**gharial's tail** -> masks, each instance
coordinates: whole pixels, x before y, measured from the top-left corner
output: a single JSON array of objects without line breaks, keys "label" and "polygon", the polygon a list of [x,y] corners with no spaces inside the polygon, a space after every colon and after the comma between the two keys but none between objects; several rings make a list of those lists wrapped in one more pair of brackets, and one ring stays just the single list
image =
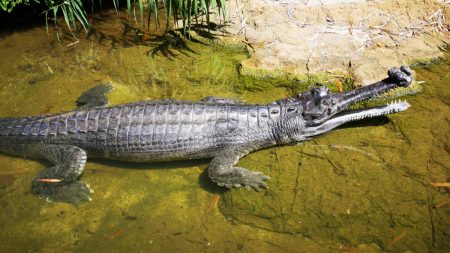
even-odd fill
[{"label": "gharial's tail", "polygon": [[31,131],[38,126],[38,122],[39,124],[42,120],[50,115],[45,115],[43,116],[35,116],[20,118],[0,118],[0,139],[3,139],[15,136],[37,135],[38,133],[32,134],[36,131]]},{"label": "gharial's tail", "polygon": [[30,138],[40,134],[36,130],[41,122],[43,118],[47,117],[48,115],[44,116],[36,116],[20,118],[0,118],[0,144],[5,141],[9,141],[9,142],[25,138]]},{"label": "gharial's tail", "polygon": [[3,136],[7,136],[11,131],[10,131],[14,124],[17,119],[15,118],[0,118],[0,139],[2,135]]},{"label": "gharial's tail", "polygon": [[26,143],[29,143],[32,139],[36,140],[40,137],[36,134],[26,134],[32,132],[32,128],[35,127],[37,122],[45,116],[34,116],[36,117],[14,118],[0,118],[0,152],[2,153],[19,155],[23,153],[23,149]]},{"label": "gharial's tail", "polygon": [[0,153],[7,153],[9,154],[14,152],[10,152],[14,142],[12,140],[12,131],[16,129],[15,125],[17,120],[16,118],[0,118]]}]

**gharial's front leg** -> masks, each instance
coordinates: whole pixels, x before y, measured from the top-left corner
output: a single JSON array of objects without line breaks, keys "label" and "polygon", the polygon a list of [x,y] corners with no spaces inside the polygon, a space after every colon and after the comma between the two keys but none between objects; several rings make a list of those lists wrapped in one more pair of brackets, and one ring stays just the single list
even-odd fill
[{"label": "gharial's front leg", "polygon": [[86,154],[84,150],[75,146],[69,145],[44,145],[36,145],[30,148],[30,153],[34,154],[34,156],[45,158],[54,164],[54,166],[43,169],[32,182],[32,192],[47,200],[77,204],[83,201],[91,200],[90,195],[92,191],[87,184],[79,181],[80,176],[83,171],[86,161]]},{"label": "gharial's front leg", "polygon": [[235,167],[241,157],[245,156],[249,152],[242,151],[238,149],[233,149],[229,148],[229,149],[223,151],[220,155],[213,158],[208,168],[208,174],[212,181],[216,183],[220,186],[224,186],[230,188],[235,187],[239,187],[243,186],[248,189],[251,187],[256,190],[258,190],[261,188],[267,189],[268,187],[264,181],[270,178],[260,172],[253,172],[241,167]]}]

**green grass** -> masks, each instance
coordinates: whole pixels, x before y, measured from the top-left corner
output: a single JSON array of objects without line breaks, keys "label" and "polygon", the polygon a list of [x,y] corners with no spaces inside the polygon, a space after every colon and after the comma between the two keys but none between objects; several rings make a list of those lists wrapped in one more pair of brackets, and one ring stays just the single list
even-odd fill
[{"label": "green grass", "polygon": [[[225,21],[225,0],[148,0],[148,3],[144,3],[143,0],[127,0],[127,4],[126,8],[129,17],[129,21],[134,20],[143,27],[149,28],[153,19],[159,29],[159,21],[158,10],[162,5],[165,10],[166,28],[164,29],[168,30],[169,21],[173,18],[175,24],[181,19],[183,35],[188,35],[192,27],[197,21],[199,16],[205,15],[208,25],[210,20],[211,9],[217,10],[219,17]],[[62,16],[66,25],[72,33],[78,30],[77,24],[81,25],[86,33],[91,27],[86,9],[81,0],[65,0],[57,5],[52,2],[48,2],[49,9],[44,12],[47,23],[48,16],[52,16],[56,26],[58,21],[58,16]],[[112,0],[117,13],[120,9],[119,0]],[[103,6],[102,1],[104,0],[99,0],[99,7]],[[89,3],[94,6],[93,0]],[[143,9],[147,9],[146,14]]]}]

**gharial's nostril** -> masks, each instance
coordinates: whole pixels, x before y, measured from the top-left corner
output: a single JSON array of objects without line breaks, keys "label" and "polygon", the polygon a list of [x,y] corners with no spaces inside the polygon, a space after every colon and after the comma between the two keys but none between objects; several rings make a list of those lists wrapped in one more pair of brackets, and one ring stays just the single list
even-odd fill
[{"label": "gharial's nostril", "polygon": [[402,73],[403,72],[409,76],[413,73],[412,72],[411,69],[407,66],[401,66],[400,69],[401,71],[402,69]]}]

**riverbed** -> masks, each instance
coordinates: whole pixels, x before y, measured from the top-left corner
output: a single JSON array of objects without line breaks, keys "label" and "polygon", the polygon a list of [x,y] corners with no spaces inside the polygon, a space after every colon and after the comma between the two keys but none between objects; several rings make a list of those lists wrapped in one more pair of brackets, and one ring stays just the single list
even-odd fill
[{"label": "riverbed", "polygon": [[[30,182],[48,162],[0,155],[0,252],[125,252],[406,252],[445,252],[449,250],[450,200],[448,189],[432,184],[448,182],[450,177],[449,140],[450,94],[449,53],[445,58],[430,64],[416,64],[416,79],[424,89],[421,93],[400,97],[411,103],[411,108],[401,113],[350,124],[300,145],[270,148],[252,153],[241,160],[238,165],[270,175],[269,189],[259,192],[236,189],[227,190],[213,184],[205,173],[209,160],[138,164],[100,160],[89,160],[81,179],[94,189],[93,200],[76,206],[70,204],[47,202],[30,193]],[[66,33],[60,42],[52,30],[47,34],[44,25],[9,33],[0,40],[0,117],[11,117],[54,113],[76,109],[77,96],[99,84],[112,83],[114,88],[109,97],[111,105],[147,99],[173,99],[196,100],[210,95],[238,99],[251,103],[266,103],[295,94],[315,84],[316,80],[253,79],[239,75],[239,63],[249,57],[243,46],[211,42],[205,39],[188,41],[175,34],[159,37],[143,37],[139,34],[117,32],[124,27],[118,18],[100,22],[105,28],[90,36],[73,37]],[[330,77],[349,85],[345,77]]]}]

